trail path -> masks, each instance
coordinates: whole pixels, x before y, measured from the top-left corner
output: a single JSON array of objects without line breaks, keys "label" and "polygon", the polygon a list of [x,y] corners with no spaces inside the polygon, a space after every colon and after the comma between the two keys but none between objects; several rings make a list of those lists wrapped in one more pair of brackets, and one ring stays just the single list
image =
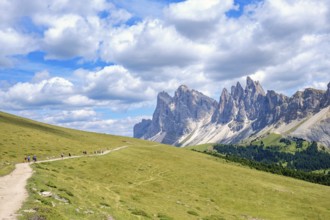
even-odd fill
[{"label": "trail path", "polygon": [[[33,172],[32,168],[31,168],[29,163],[20,163],[15,165],[17,166],[14,171],[6,176],[0,177],[0,220],[13,220],[17,219],[17,215],[15,213],[19,210],[22,205],[24,201],[28,196],[28,193],[26,189],[27,180],[32,176]],[[123,146],[110,150],[104,151],[103,154],[96,154],[66,157],[47,160],[39,161],[37,163],[49,162],[54,161],[67,159],[71,159],[83,157],[101,156],[116,151],[129,147],[127,146]]]}]

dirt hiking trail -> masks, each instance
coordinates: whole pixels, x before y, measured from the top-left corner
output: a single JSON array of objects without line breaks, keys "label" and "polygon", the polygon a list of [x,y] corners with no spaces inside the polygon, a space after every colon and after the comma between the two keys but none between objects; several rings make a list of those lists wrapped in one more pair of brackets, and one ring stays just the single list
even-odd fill
[{"label": "dirt hiking trail", "polygon": [[[20,163],[16,165],[14,171],[6,176],[0,177],[0,220],[14,220],[18,218],[16,213],[21,207],[23,203],[28,196],[28,193],[26,189],[27,181],[32,175],[34,170],[30,167],[30,163]],[[49,162],[54,161],[67,159],[71,159],[83,157],[101,156],[116,151],[126,148],[128,146],[123,146],[110,150],[105,151],[101,154],[94,154],[68,157],[39,161],[37,163]]]}]

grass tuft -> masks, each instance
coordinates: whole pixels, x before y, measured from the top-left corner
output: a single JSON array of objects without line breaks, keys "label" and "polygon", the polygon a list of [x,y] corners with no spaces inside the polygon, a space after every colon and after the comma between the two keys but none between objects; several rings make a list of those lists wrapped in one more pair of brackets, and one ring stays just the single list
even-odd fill
[{"label": "grass tuft", "polygon": [[131,213],[134,215],[144,216],[145,217],[150,218],[150,217],[145,211],[137,209],[133,209],[132,211],[131,209]]}]

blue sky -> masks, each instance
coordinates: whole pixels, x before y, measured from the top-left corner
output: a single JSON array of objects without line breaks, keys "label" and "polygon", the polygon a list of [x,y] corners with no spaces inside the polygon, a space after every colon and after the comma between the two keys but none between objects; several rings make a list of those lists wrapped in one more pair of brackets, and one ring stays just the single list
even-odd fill
[{"label": "blue sky", "polygon": [[217,100],[223,88],[229,88],[238,81],[244,84],[247,75],[261,82],[265,89],[275,90],[290,96],[295,91],[310,87],[324,89],[330,80],[329,68],[330,64],[330,8],[328,0],[315,1],[311,0],[194,0],[180,1],[158,0],[91,0],[87,5],[78,0],[33,0],[25,2],[17,0],[2,0],[0,4],[0,43],[2,47],[0,54],[0,110],[52,124],[92,131],[132,136],[133,125],[143,118],[151,118],[156,102],[158,92],[165,91],[172,95],[179,85],[185,84],[190,88],[201,91]]}]

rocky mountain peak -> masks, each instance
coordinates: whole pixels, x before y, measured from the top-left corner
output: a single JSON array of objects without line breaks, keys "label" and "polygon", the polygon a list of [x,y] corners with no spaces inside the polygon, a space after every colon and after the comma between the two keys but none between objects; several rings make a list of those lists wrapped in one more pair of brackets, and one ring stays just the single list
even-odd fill
[{"label": "rocky mountain peak", "polygon": [[324,97],[322,101],[322,107],[326,107],[326,106],[330,105],[330,82],[327,86],[327,90],[325,94],[324,93]]},{"label": "rocky mountain peak", "polygon": [[242,99],[244,94],[244,90],[240,83],[238,81],[236,85],[237,86],[232,86],[231,89],[231,93],[232,97],[236,100]]},{"label": "rocky mountain peak", "polygon": [[178,97],[183,95],[184,94],[188,92],[192,92],[191,91],[186,85],[183,85],[179,86],[177,90],[175,92],[175,96]]},{"label": "rocky mountain peak", "polygon": [[226,123],[232,120],[234,116],[234,103],[231,94],[230,95],[226,88],[225,87],[222,91],[218,107],[218,111],[215,115],[213,119],[213,120],[217,120],[218,123]]},{"label": "rocky mountain peak", "polygon": [[189,89],[186,85],[181,85],[175,92],[173,98],[166,92],[159,93],[157,99],[157,105],[152,120],[144,120],[134,126],[134,137],[152,140],[168,144],[179,145],[193,144],[212,142],[216,142],[235,143],[253,134],[257,134],[265,129],[274,128],[283,124],[296,123],[325,110],[330,104],[330,82],[326,91],[311,89],[296,92],[293,96],[289,97],[271,90],[266,93],[258,81],[254,81],[249,77],[246,78],[246,86],[244,89],[239,82],[234,86],[232,86],[230,92],[225,88],[222,91],[218,102],[197,91]]},{"label": "rocky mountain peak", "polygon": [[230,95],[227,89],[225,87],[222,91],[220,98],[220,103],[222,99],[222,101],[227,101],[229,99]]},{"label": "rocky mountain peak", "polygon": [[259,94],[265,96],[265,94],[264,90],[258,81],[253,81],[248,75],[246,82],[246,90],[245,88],[246,93]]},{"label": "rocky mountain peak", "polygon": [[164,102],[166,104],[170,103],[172,101],[172,97],[167,93],[164,91],[162,92],[160,92],[157,97],[157,103],[161,103]]}]

